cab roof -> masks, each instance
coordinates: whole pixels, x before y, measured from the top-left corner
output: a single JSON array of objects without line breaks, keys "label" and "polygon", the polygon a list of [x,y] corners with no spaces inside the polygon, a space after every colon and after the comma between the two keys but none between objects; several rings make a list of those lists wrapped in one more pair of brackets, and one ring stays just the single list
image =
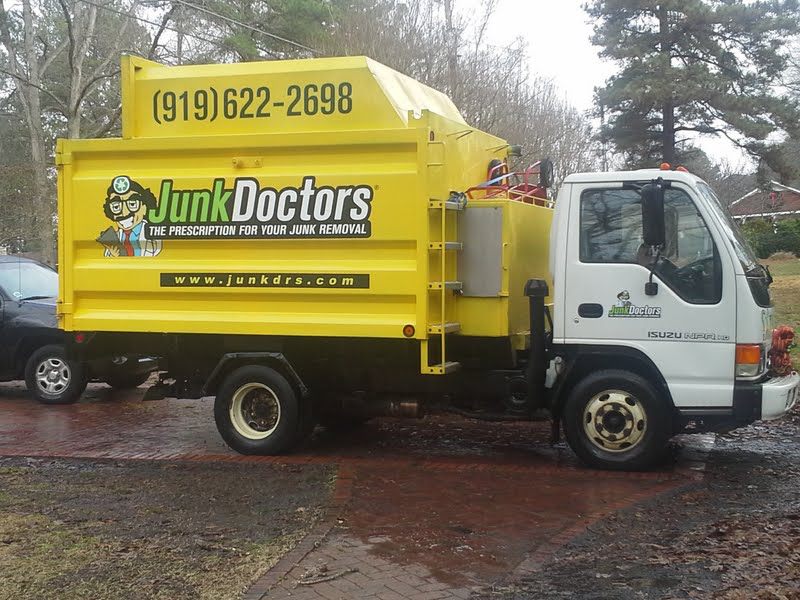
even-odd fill
[{"label": "cab roof", "polygon": [[642,169],[638,170],[603,172],[591,172],[571,174],[564,181],[564,183],[605,183],[621,181],[646,181],[661,178],[665,180],[682,182],[688,185],[693,185],[703,180],[694,174],[680,171],[655,169]]}]

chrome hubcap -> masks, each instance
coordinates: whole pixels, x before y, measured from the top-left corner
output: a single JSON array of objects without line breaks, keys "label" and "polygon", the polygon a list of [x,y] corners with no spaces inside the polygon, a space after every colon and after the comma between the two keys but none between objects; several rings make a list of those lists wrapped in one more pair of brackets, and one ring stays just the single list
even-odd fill
[{"label": "chrome hubcap", "polygon": [[63,392],[68,386],[70,382],[71,372],[69,367],[65,361],[59,358],[51,357],[39,363],[36,369],[36,373],[35,377],[37,385],[41,391],[49,395],[57,395]]},{"label": "chrome hubcap", "polygon": [[630,450],[640,443],[644,436],[647,426],[646,414],[643,407],[637,398],[626,392],[618,390],[608,390],[595,395],[587,404],[584,411],[583,422],[584,431],[588,440],[599,449],[612,452],[622,452]]},{"label": "chrome hubcap", "polygon": [[231,421],[236,431],[245,438],[256,440],[265,439],[274,433],[280,421],[281,415],[281,408],[277,397],[273,390],[263,383],[248,383],[237,389],[233,396],[229,412]]}]

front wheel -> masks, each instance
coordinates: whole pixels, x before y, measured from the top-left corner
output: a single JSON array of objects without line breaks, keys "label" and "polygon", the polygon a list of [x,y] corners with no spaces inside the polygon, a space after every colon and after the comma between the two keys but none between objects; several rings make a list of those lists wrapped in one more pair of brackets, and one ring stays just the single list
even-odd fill
[{"label": "front wheel", "polygon": [[582,461],[592,467],[613,470],[640,470],[650,468],[663,457],[671,432],[671,419],[666,401],[646,379],[632,372],[621,370],[603,370],[589,375],[579,382],[572,390],[565,404],[562,419],[565,433],[570,446]]},{"label": "front wheel", "polygon": [[236,369],[223,380],[215,400],[214,411],[216,425],[221,436],[231,448],[242,454],[255,455],[274,455],[286,452],[293,448],[300,439],[300,402],[292,386],[280,373],[269,367],[258,365],[248,365]]},{"label": "front wheel", "polygon": [[81,396],[87,385],[87,376],[83,365],[78,362],[67,359],[64,348],[58,345],[47,345],[33,352],[26,363],[25,372],[26,386],[35,399],[44,404],[67,404],[76,402]]}]

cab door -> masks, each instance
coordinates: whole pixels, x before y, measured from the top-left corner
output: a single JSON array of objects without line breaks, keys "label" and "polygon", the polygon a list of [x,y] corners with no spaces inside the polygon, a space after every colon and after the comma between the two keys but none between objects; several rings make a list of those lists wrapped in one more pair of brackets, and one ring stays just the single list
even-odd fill
[{"label": "cab door", "polygon": [[[664,376],[677,407],[684,409],[732,406],[734,377],[736,312],[733,268],[716,231],[707,224],[713,222],[691,188],[675,181],[665,192],[666,243],[658,257],[643,243],[640,187],[650,181],[635,182],[574,184],[570,200],[569,233],[566,255],[564,329],[566,343],[617,346],[636,349],[648,357]],[[650,276],[650,265],[657,259],[653,280],[658,284],[655,295],[646,295],[645,286]]]}]

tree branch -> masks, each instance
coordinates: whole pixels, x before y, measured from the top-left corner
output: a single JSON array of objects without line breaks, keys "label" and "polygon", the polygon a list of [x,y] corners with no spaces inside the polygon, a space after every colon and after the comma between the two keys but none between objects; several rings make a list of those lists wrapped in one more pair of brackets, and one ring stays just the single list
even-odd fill
[{"label": "tree branch", "polygon": [[40,68],[40,74],[44,75],[55,59],[66,49],[69,41],[65,40],[45,59]]},{"label": "tree branch", "polygon": [[89,80],[82,89],[78,97],[76,105],[79,106],[82,104],[84,98],[87,94],[92,86],[103,79],[107,79],[115,77],[120,74],[120,70],[117,69],[109,73],[105,73],[94,77]]},{"label": "tree branch", "polygon": [[168,12],[163,17],[157,31],[154,36],[149,50],[147,56],[150,60],[154,57],[160,41],[161,37],[165,31],[176,10],[176,6],[174,3]]},{"label": "tree branch", "polygon": [[[123,42],[124,34],[129,25],[133,21],[135,9],[138,5],[138,1],[134,1],[130,8],[122,25],[117,35],[114,46],[107,54],[105,58],[93,71],[89,79],[92,83],[102,76],[103,71],[107,68],[112,59],[116,58],[119,54]],[[81,100],[86,92],[86,88],[80,94]]]},{"label": "tree branch", "polygon": [[11,67],[15,72],[18,71],[18,63],[16,53],[8,24],[8,14],[4,6],[4,3],[0,0],[0,41],[5,47],[8,54]]},{"label": "tree branch", "polygon": [[28,79],[17,74],[2,68],[0,68],[0,72],[20,82],[35,88],[49,97],[56,102],[59,107],[65,110],[67,109],[59,98],[43,87],[33,83]]},{"label": "tree branch", "polygon": [[112,115],[109,119],[107,123],[97,128],[89,133],[88,136],[90,138],[97,138],[102,137],[105,135],[115,127],[119,120],[121,115],[121,107],[114,110]]},{"label": "tree branch", "polygon": [[73,64],[76,46],[74,34],[72,17],[64,0],[57,0],[60,6],[66,23],[69,42],[69,52],[68,59],[71,72],[74,68]]},{"label": "tree branch", "polygon": [[[95,31],[97,15],[97,7],[90,4],[89,11],[89,21],[86,25],[82,36],[83,38],[78,49],[78,53],[77,56],[83,59],[87,54]],[[124,22],[118,34],[116,43],[119,44],[124,31],[131,20],[129,15]]]}]

